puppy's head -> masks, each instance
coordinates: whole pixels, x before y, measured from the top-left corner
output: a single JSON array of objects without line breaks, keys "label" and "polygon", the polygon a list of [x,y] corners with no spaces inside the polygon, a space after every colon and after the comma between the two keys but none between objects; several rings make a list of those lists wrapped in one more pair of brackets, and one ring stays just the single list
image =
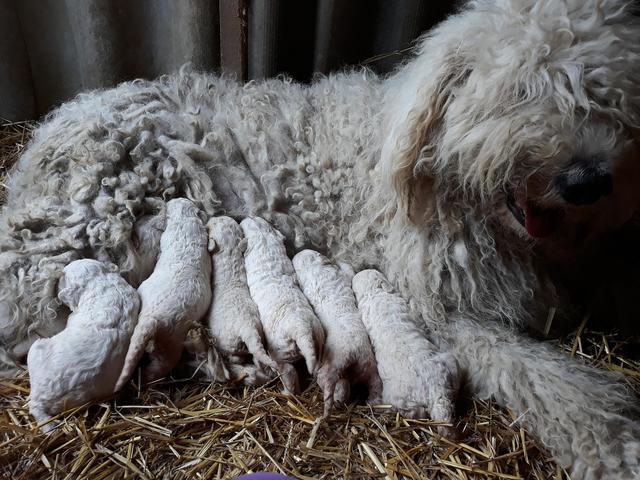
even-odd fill
[{"label": "puppy's head", "polygon": [[267,237],[271,240],[274,240],[278,242],[284,242],[284,235],[263,218],[259,217],[247,217],[240,222],[240,225],[246,237],[252,236],[256,238]]},{"label": "puppy's head", "polygon": [[246,240],[241,229],[239,224],[235,220],[230,217],[224,216],[210,218],[207,225],[209,240],[208,248],[210,252],[239,248],[243,252],[246,248]]},{"label": "puppy's head", "polygon": [[72,310],[76,308],[83,293],[86,287],[92,280],[96,278],[112,272],[115,266],[106,264],[96,260],[88,259],[80,259],[72,262],[63,269],[64,274],[60,279],[58,285],[58,298]]},{"label": "puppy's head", "polygon": [[352,279],[352,288],[359,302],[366,297],[383,293],[393,293],[393,288],[384,276],[379,271],[371,269],[359,271]]},{"label": "puppy's head", "polygon": [[402,212],[412,221],[418,223],[447,208],[472,207],[528,239],[569,249],[599,233],[626,223],[640,205],[640,85],[640,24],[621,0],[475,0],[469,9],[447,20],[421,41],[418,55],[392,78],[386,103],[389,133],[382,150],[381,170]]},{"label": "puppy's head", "polygon": [[171,200],[167,202],[166,207],[167,216],[174,218],[187,217],[196,217],[200,218],[200,211],[194,203],[188,199],[184,198],[177,198]]},{"label": "puppy's head", "polygon": [[316,251],[307,249],[301,251],[295,255],[292,261],[293,265],[296,270],[303,269],[307,267],[323,265],[331,265],[331,263],[327,257]]}]

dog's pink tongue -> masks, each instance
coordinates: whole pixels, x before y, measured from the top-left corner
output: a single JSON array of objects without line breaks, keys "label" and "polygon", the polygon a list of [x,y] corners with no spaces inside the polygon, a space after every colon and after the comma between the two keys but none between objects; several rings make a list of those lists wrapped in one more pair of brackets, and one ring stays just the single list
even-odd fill
[{"label": "dog's pink tongue", "polygon": [[553,230],[556,225],[556,215],[552,214],[555,212],[548,212],[535,205],[528,201],[523,208],[525,216],[525,227],[528,233],[533,237],[540,238],[548,236]]}]

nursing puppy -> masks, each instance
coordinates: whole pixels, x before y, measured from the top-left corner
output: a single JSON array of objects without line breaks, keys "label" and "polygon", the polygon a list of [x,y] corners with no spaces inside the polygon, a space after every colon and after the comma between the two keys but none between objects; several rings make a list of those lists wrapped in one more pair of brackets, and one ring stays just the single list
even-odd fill
[{"label": "nursing puppy", "polygon": [[[108,396],[112,393],[123,365],[133,330],[137,321],[140,301],[136,292],[118,273],[113,273],[106,265],[94,260],[85,259],[74,261],[64,268],[64,275],[60,280],[58,297],[72,312],[63,331],[50,338],[36,340],[29,351],[27,360],[31,386],[29,410],[39,424],[67,409]],[[41,426],[44,432],[51,430],[55,425],[51,422]]]},{"label": "nursing puppy", "polygon": [[382,392],[382,384],[369,338],[356,304],[354,293],[350,286],[351,278],[320,253],[310,250],[304,250],[295,255],[292,262],[301,288],[316,313],[325,332],[325,340],[323,353],[317,373],[317,382],[324,394],[324,416],[330,415],[335,402],[343,404],[348,401],[351,385],[358,384],[366,386],[370,398],[377,399]]},{"label": "nursing puppy", "polygon": [[199,209],[187,199],[175,199],[167,202],[166,227],[160,239],[160,252],[153,274],[138,287],[141,303],[140,314],[115,391],[119,390],[131,376],[145,352],[149,355],[149,363],[142,368],[142,381],[147,383],[166,375],[178,363],[188,331],[197,325],[211,303],[211,261],[207,248],[208,240],[206,230],[199,216]]},{"label": "nursing puppy", "polygon": [[[424,331],[424,325],[412,313],[406,301],[395,292],[393,288],[380,272],[373,270],[364,270],[353,276],[353,288],[367,333],[371,339],[383,387],[378,400],[392,405],[409,417],[416,418],[424,418],[429,416],[434,420],[449,424],[453,423],[454,407],[449,399],[454,398],[460,386],[457,363],[453,355],[448,352],[439,352],[435,345],[428,339]],[[453,432],[450,424],[438,427],[441,433],[448,434]],[[432,388],[435,382],[440,383],[439,388]]]},{"label": "nursing puppy", "polygon": [[299,287],[291,260],[288,257],[283,243],[284,237],[262,218],[246,218],[240,224],[247,241],[245,256],[245,266],[249,291],[258,308],[269,354],[276,363],[277,370],[281,373],[285,391],[296,394],[299,390],[299,379],[293,363],[304,358],[308,371],[313,375],[316,371],[325,340],[325,334],[319,320]]}]

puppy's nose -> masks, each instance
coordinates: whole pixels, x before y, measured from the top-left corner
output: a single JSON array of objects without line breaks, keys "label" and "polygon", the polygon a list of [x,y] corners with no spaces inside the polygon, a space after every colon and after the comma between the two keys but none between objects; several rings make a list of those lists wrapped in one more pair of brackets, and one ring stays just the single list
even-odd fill
[{"label": "puppy's nose", "polygon": [[568,203],[576,205],[586,205],[594,203],[603,196],[610,194],[613,190],[613,183],[611,174],[597,167],[589,167],[587,168],[574,169],[566,173],[558,175],[555,179],[555,187],[563,199]]}]

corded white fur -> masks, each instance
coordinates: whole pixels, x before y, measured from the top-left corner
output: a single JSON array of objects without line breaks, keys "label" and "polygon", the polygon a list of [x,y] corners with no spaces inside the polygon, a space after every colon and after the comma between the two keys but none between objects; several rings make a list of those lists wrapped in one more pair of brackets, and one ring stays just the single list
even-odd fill
[{"label": "corded white fur", "polygon": [[[623,224],[637,207],[635,177],[626,173],[637,164],[640,84],[640,40],[638,20],[629,14],[625,0],[475,0],[421,39],[414,57],[386,80],[364,72],[335,74],[303,87],[282,78],[240,85],[228,79],[185,71],[153,82],[134,81],[110,90],[85,93],[53,112],[39,129],[9,178],[9,198],[0,216],[0,263],[6,266],[0,279],[0,344],[8,356],[20,356],[15,348],[58,315],[55,287],[65,265],[85,255],[114,262],[124,275],[141,267],[131,234],[137,219],[148,213],[141,197],[164,201],[174,197],[188,197],[209,215],[263,216],[284,234],[292,252],[309,246],[325,252],[334,260],[378,268],[423,317],[435,338],[451,342],[478,393],[494,396],[517,411],[534,434],[546,440],[563,466],[578,465],[578,475],[623,478],[638,474],[639,460],[623,452],[638,441],[635,423],[614,421],[609,412],[625,412],[635,401],[613,379],[549,351],[545,345],[523,339],[510,325],[537,325],[551,306],[564,306],[560,288],[550,280],[544,257],[533,250],[534,242],[522,234],[506,210],[503,188],[521,185],[534,175],[547,179],[548,191],[540,192],[541,199],[554,200],[551,181],[574,154],[597,154],[612,159],[615,193],[586,211],[599,231]],[[465,348],[465,329],[455,327],[458,316],[478,327],[473,348]],[[599,439],[592,450],[577,441],[589,431]],[[577,398],[575,411],[568,413],[561,397]],[[469,369],[482,360],[483,369]]]},{"label": "corded white fur", "polygon": [[[64,410],[111,395],[123,365],[129,344],[137,319],[140,303],[137,293],[119,274],[113,273],[109,267],[95,260],[84,259],[75,261],[64,268],[64,274],[60,282],[59,299],[72,310],[64,330],[52,337],[36,340],[29,350],[28,365],[31,389],[29,403],[30,412],[40,424]],[[54,428],[54,423],[50,422],[42,427],[45,432]]]},{"label": "corded white fur", "polygon": [[371,344],[356,304],[356,300],[350,285],[350,277],[340,271],[339,267],[331,263],[328,258],[315,251],[303,250],[295,255],[292,262],[301,288],[317,315],[325,332],[325,340],[323,353],[317,373],[317,382],[324,394],[324,415],[329,416],[335,402],[344,404],[348,401],[351,384],[361,384],[367,387],[370,398],[378,399],[382,392],[382,386]]}]

